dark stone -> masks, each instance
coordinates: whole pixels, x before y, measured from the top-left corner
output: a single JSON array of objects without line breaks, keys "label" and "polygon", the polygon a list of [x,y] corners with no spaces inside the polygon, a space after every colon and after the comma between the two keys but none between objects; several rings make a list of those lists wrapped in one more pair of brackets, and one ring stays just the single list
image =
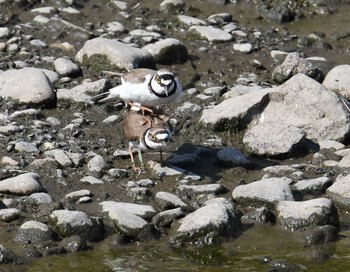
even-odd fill
[{"label": "dark stone", "polygon": [[293,21],[295,17],[295,13],[291,10],[290,9],[287,2],[277,3],[279,2],[271,4],[261,4],[256,7],[258,14],[263,18],[268,21],[270,21],[280,23],[284,23],[288,22]]},{"label": "dark stone", "polygon": [[323,244],[336,241],[338,237],[338,232],[336,227],[332,225],[326,225],[322,226],[312,226],[298,230],[296,233],[297,237],[300,239],[304,246],[308,246],[309,247],[311,246]]}]

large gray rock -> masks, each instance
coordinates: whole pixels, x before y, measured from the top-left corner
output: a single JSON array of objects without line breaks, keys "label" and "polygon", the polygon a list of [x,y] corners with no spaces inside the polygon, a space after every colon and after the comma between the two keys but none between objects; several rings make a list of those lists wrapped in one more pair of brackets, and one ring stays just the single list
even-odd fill
[{"label": "large gray rock", "polygon": [[285,124],[281,123],[265,122],[252,127],[246,132],[243,138],[243,142],[247,147],[251,153],[258,155],[266,156],[271,157],[291,157],[294,155],[298,155],[300,151],[305,150],[305,138],[304,131],[292,125]]},{"label": "large gray rock", "polygon": [[51,240],[52,235],[52,231],[50,227],[45,224],[41,222],[35,221],[27,221],[21,225],[16,236],[16,240],[22,242],[28,243],[29,242],[34,242]]},{"label": "large gray rock", "polygon": [[264,179],[247,184],[238,186],[233,190],[232,195],[233,199],[239,203],[241,203],[244,205],[254,206],[267,205],[271,207],[280,201],[290,200],[290,201],[294,200],[291,190],[290,185],[292,182],[292,180],[284,177],[285,178],[270,178]]},{"label": "large gray rock", "polygon": [[261,90],[258,90],[242,95],[232,97],[225,100],[219,104],[210,108],[203,110],[200,122],[209,128],[219,131],[223,131],[227,130],[236,131],[246,127],[246,126],[252,119],[258,110],[260,111],[268,102],[268,93],[271,89],[265,89]]},{"label": "large gray rock", "polygon": [[337,178],[336,180],[326,191],[327,196],[333,201],[335,205],[339,207],[348,211],[350,211],[350,173],[348,176],[342,177]]},{"label": "large gray rock", "polygon": [[282,201],[276,204],[276,222],[281,225],[286,229],[295,230],[309,226],[326,225],[338,225],[338,216],[336,211],[333,205],[331,200],[326,198],[319,198],[305,201]]},{"label": "large gray rock", "polygon": [[7,98],[11,98],[18,101],[21,104],[46,105],[51,106],[55,104],[56,100],[56,96],[51,82],[45,74],[40,69],[32,68],[24,68],[17,70],[8,70],[0,74],[0,96]]},{"label": "large gray rock", "polygon": [[326,88],[339,94],[349,100],[350,98],[350,79],[349,75],[350,73],[350,65],[346,64],[342,65],[339,65],[330,70],[327,74],[322,84]]},{"label": "large gray rock", "polygon": [[145,220],[150,218],[157,213],[152,206],[121,202],[109,201],[105,201],[100,203],[102,207],[102,212],[108,212],[109,218],[113,220],[117,228],[124,236],[135,239],[140,240],[138,241],[147,240],[153,238],[153,226]]},{"label": "large gray rock", "polygon": [[210,244],[217,243],[222,237],[232,237],[236,236],[240,233],[242,225],[241,226],[240,215],[235,209],[234,205],[229,201],[223,198],[217,198],[206,201],[204,206],[191,213],[180,220],[180,224],[175,235],[171,238],[171,242],[175,244],[181,242],[205,244]]},{"label": "large gray rock", "polygon": [[94,56],[105,57],[109,61],[111,66],[115,66],[119,69],[128,71],[133,69],[142,67],[155,68],[154,61],[152,55],[144,50],[137,48],[131,46],[118,41],[114,39],[98,38],[94,38],[94,39],[87,41],[81,50],[77,53],[76,58],[78,62],[82,63],[86,60],[84,58],[88,59]]},{"label": "large gray rock", "polygon": [[179,197],[173,194],[167,192],[161,191],[156,193],[154,199],[157,204],[160,208],[162,210],[172,209],[178,207],[187,207],[187,204],[182,201]]},{"label": "large gray rock", "polygon": [[298,181],[294,184],[293,185],[291,190],[296,191],[302,194],[310,194],[315,195],[320,194],[324,194],[326,189],[331,185],[331,181],[330,178],[325,176],[326,177],[321,177],[313,179],[305,179]]},{"label": "large gray rock", "polygon": [[[316,81],[302,74],[297,74],[282,85],[272,89],[269,95],[270,101],[262,113],[258,123],[262,124],[271,122],[291,125],[302,129],[305,133],[306,138],[318,141],[321,140],[334,140],[342,142],[350,132],[350,125],[348,113],[340,99],[336,94],[326,89]],[[265,134],[265,137],[270,137],[270,134]]]},{"label": "large gray rock", "polygon": [[159,41],[155,43],[146,45],[142,49],[145,51],[150,53],[154,57],[155,62],[164,64],[181,63],[185,62],[187,60],[188,54],[186,46],[180,41],[176,39],[172,38],[168,38]]},{"label": "large gray rock", "polygon": [[21,195],[30,195],[30,194],[38,192],[43,191],[43,188],[39,181],[40,178],[38,174],[30,172],[29,173],[25,173],[17,176],[15,177],[8,178],[0,181],[0,192],[3,193],[7,193]]},{"label": "large gray rock", "polygon": [[57,98],[58,100],[74,102],[84,102],[88,104],[93,104],[90,94],[92,95],[96,95],[103,92],[108,90],[108,82],[106,79],[102,79],[92,82],[84,83],[76,86],[70,89],[58,89],[57,92]]},{"label": "large gray rock", "polygon": [[140,233],[145,232],[148,228],[149,225],[147,221],[140,217],[136,215],[125,210],[116,208],[109,211],[108,215],[114,222],[116,226],[120,232],[128,237],[134,237],[138,238]]},{"label": "large gray rock", "polygon": [[105,212],[109,212],[115,210],[123,210],[127,212],[138,216],[145,219],[150,219],[154,214],[155,216],[156,212],[153,207],[149,205],[145,205],[130,203],[123,202],[109,201],[104,201],[99,204],[102,206],[102,211]]},{"label": "large gray rock", "polygon": [[55,210],[50,214],[49,221],[50,225],[54,231],[56,231],[61,238],[69,237],[74,235],[78,235],[84,239],[91,241],[99,240],[103,236],[102,228],[102,224],[97,218],[93,218],[89,217],[86,213],[80,211],[60,210]]}]

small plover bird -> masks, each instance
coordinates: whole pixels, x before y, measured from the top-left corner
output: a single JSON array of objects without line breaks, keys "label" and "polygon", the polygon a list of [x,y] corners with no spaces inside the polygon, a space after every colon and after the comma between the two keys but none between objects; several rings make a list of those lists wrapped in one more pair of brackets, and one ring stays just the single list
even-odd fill
[{"label": "small plover bird", "polygon": [[129,110],[126,114],[123,121],[123,128],[126,139],[129,141],[129,152],[133,167],[134,171],[139,169],[135,166],[134,158],[132,152],[134,149],[138,150],[139,159],[141,164],[141,168],[143,168],[142,154],[141,151],[150,150],[160,150],[161,159],[162,161],[162,155],[161,151],[171,139],[173,131],[173,128],[169,121],[167,116],[161,115],[155,115],[149,114],[145,115],[133,110]]},{"label": "small plover bird", "polygon": [[152,112],[151,108],[163,104],[167,104],[177,102],[182,98],[183,94],[182,87],[180,83],[173,73],[167,69],[154,70],[145,68],[137,68],[121,76],[121,85],[112,88],[107,92],[92,97],[92,100],[99,104],[105,103],[110,104],[123,100],[131,106],[131,109],[144,111],[147,110]]}]

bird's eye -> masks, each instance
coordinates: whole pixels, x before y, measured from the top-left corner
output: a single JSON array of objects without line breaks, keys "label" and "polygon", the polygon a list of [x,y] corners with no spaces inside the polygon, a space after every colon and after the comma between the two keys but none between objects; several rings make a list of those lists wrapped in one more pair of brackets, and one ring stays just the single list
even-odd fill
[{"label": "bird's eye", "polygon": [[151,134],[151,138],[153,141],[157,140],[157,137],[153,134]]},{"label": "bird's eye", "polygon": [[159,76],[157,74],[156,79],[157,83],[160,84],[161,82],[161,80]]}]

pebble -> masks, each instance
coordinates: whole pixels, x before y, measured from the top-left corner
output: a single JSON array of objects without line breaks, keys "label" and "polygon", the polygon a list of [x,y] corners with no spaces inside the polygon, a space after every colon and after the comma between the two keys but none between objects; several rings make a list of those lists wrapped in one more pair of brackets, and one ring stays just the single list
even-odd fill
[{"label": "pebble", "polygon": [[7,27],[0,27],[0,38],[3,39],[1,38],[5,38],[9,37],[10,33],[10,29]]},{"label": "pebble", "polygon": [[92,176],[86,176],[81,179],[79,180],[83,183],[91,184],[92,185],[101,184],[105,183],[103,181],[99,179]]},{"label": "pebble", "polygon": [[7,47],[6,43],[2,42],[0,42],[0,52],[5,52]]},{"label": "pebble", "polygon": [[277,50],[272,50],[270,53],[271,56],[274,60],[279,62],[282,63],[285,59],[288,54],[288,52]]},{"label": "pebble", "polygon": [[13,167],[15,166],[19,166],[19,162],[8,156],[5,156],[0,159],[0,164],[4,166],[9,166]]},{"label": "pebble", "polygon": [[45,193],[41,192],[43,193],[35,193],[31,194],[28,198],[29,201],[38,205],[39,204],[46,204],[53,203],[54,201],[54,199],[49,194]]},{"label": "pebble", "polygon": [[0,209],[0,221],[8,223],[18,219],[20,216],[20,211],[18,209],[14,208],[6,208],[4,209]]},{"label": "pebble", "polygon": [[252,44],[248,43],[236,43],[234,44],[233,45],[233,49],[237,51],[239,51],[243,53],[249,53],[251,52],[253,48]]},{"label": "pebble", "polygon": [[206,20],[208,22],[212,25],[219,25],[219,26],[224,24],[225,23],[230,22],[232,19],[232,15],[229,13],[216,13],[218,14],[213,14],[209,16]]},{"label": "pebble", "polygon": [[122,121],[122,117],[121,117],[118,115],[111,115],[109,116],[101,122],[113,125],[120,123]]},{"label": "pebble", "polygon": [[38,8],[32,9],[31,12],[34,13],[46,14],[50,14],[56,12],[56,9],[53,7],[40,7]]},{"label": "pebble", "polygon": [[173,209],[167,210],[157,213],[152,219],[152,224],[153,224],[159,228],[160,227],[168,227],[177,219],[181,218],[185,216],[185,213],[182,208],[177,208]]},{"label": "pebble", "polygon": [[203,38],[209,41],[210,42],[226,42],[232,40],[232,35],[223,30],[209,26],[191,26],[189,29],[190,32],[193,32],[199,35]]},{"label": "pebble", "polygon": [[41,114],[41,111],[37,109],[31,108],[30,109],[20,110],[16,111],[9,115],[10,118],[13,119],[20,117],[29,116],[37,117],[38,116]]},{"label": "pebble", "polygon": [[126,30],[124,26],[124,25],[119,22],[115,21],[116,22],[111,22],[107,23],[107,27],[106,30],[109,31],[110,31],[116,34],[120,34],[125,32]]},{"label": "pebble", "polygon": [[87,168],[88,168],[88,172],[95,176],[100,177],[102,176],[102,172],[104,171],[106,167],[106,163],[104,159],[101,155],[97,155],[92,158],[92,159],[88,161]]},{"label": "pebble", "polygon": [[7,135],[12,135],[17,132],[20,132],[22,129],[18,126],[10,125],[6,125],[4,126],[0,126],[0,134]]},{"label": "pebble", "polygon": [[34,39],[30,41],[30,43],[32,46],[44,48],[47,47],[47,44],[44,42],[38,39]]},{"label": "pebble", "polygon": [[33,18],[33,22],[35,22],[41,24],[45,24],[49,22],[50,21],[49,18],[45,17],[47,16],[40,15],[38,15]]},{"label": "pebble", "polygon": [[112,4],[121,10],[126,10],[128,7],[128,3],[123,1],[113,0],[112,1],[111,0]]},{"label": "pebble", "polygon": [[207,25],[207,23],[203,20],[193,17],[185,15],[178,15],[177,17],[180,22],[188,26],[199,25]]},{"label": "pebble", "polygon": [[181,63],[185,62],[188,57],[188,52],[186,47],[180,40],[172,38],[166,38],[151,44],[146,45],[141,49],[149,53],[152,55],[155,62],[164,64]]},{"label": "pebble", "polygon": [[64,198],[69,201],[74,202],[75,202],[81,198],[84,197],[90,197],[92,195],[90,191],[85,189],[84,189],[82,190],[81,190],[69,193],[70,194],[66,194]]},{"label": "pebble", "polygon": [[57,58],[54,62],[54,66],[57,73],[62,76],[74,76],[79,74],[80,73],[80,69],[77,64],[73,63],[71,60],[64,58]]},{"label": "pebble", "polygon": [[165,12],[176,12],[180,10],[185,6],[185,2],[182,0],[165,0],[160,3],[160,11]]},{"label": "pebble", "polygon": [[215,195],[223,193],[227,190],[223,185],[219,184],[208,184],[204,185],[182,185],[178,186],[177,190],[177,194],[191,198],[192,196],[204,194],[215,194]]},{"label": "pebble", "polygon": [[21,141],[22,142],[17,142],[15,145],[15,150],[19,152],[36,153],[39,151],[35,144],[30,143]]},{"label": "pebble", "polygon": [[45,156],[55,159],[62,167],[69,167],[73,166],[73,163],[67,152],[61,149],[52,149],[54,150],[49,150],[44,152]]},{"label": "pebble", "polygon": [[66,7],[64,8],[60,11],[74,15],[78,15],[82,13],[78,10],[72,7]]},{"label": "pebble", "polygon": [[111,177],[122,178],[127,178],[129,176],[129,172],[125,169],[112,168],[108,170],[109,175],[113,176]]},{"label": "pebble", "polygon": [[280,84],[291,78],[293,76],[300,73],[312,78],[320,82],[325,78],[321,70],[310,62],[300,56],[300,54],[296,52],[288,53],[282,64],[275,68],[272,74],[272,78],[276,83]]}]

